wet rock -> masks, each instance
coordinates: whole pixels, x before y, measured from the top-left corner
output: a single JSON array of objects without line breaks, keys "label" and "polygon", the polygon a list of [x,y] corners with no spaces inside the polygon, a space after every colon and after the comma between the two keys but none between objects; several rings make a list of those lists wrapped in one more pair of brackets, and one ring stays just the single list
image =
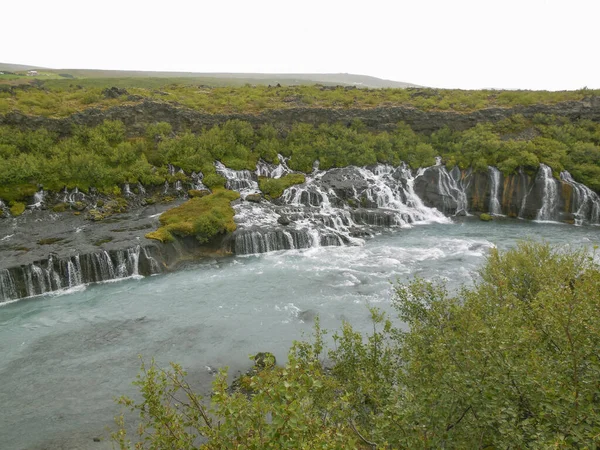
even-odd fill
[{"label": "wet rock", "polygon": [[290,218],[284,215],[280,215],[277,220],[277,222],[281,225],[286,226],[290,224],[291,222]]},{"label": "wet rock", "polygon": [[316,312],[312,310],[306,310],[298,313],[298,319],[306,323],[307,322],[311,322],[315,319],[316,315]]}]

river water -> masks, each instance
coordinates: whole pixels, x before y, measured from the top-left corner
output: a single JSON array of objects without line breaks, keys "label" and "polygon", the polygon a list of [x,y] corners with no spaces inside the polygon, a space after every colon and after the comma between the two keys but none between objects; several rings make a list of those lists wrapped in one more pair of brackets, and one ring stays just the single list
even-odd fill
[{"label": "river water", "polygon": [[377,235],[359,246],[321,247],[199,261],[171,274],[81,287],[75,291],[21,300],[0,306],[0,449],[111,449],[106,430],[119,410],[112,397],[122,394],[135,394],[132,384],[139,367],[138,355],[149,361],[153,356],[161,366],[173,361],[179,362],[188,370],[192,383],[205,391],[212,378],[211,370],[226,365],[233,371],[244,370],[250,365],[248,354],[270,350],[282,362],[292,341],[310,335],[314,314],[319,314],[323,328],[336,331],[345,319],[361,330],[369,331],[369,304],[391,312],[392,282],[405,281],[414,276],[447,279],[451,287],[472,282],[490,247],[509,248],[521,239],[544,240],[553,244],[591,247],[600,243],[598,228],[508,220],[486,223],[469,218],[447,224],[428,224]]}]

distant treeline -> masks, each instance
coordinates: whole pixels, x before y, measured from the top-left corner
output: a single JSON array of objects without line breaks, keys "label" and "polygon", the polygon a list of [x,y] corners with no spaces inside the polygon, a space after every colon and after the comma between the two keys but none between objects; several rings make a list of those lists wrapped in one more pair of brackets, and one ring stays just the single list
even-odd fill
[{"label": "distant treeline", "polygon": [[38,184],[51,191],[76,186],[86,191],[91,185],[105,192],[119,193],[119,184],[140,182],[147,186],[186,178],[184,174],[168,175],[168,163],[181,168],[188,174],[200,171],[204,174],[204,183],[210,187],[223,186],[225,180],[215,172],[214,161],[218,160],[230,168],[255,170],[258,159],[277,164],[277,154],[290,158],[288,167],[301,172],[311,173],[314,161],[319,161],[321,169],[354,165],[360,166],[382,163],[397,165],[404,161],[413,168],[434,165],[436,156],[441,156],[447,165],[484,172],[490,164],[507,174],[514,173],[520,166],[531,173],[542,163],[549,165],[556,175],[566,168],[579,181],[600,192],[600,124],[585,120],[574,122],[551,116],[539,115],[530,120],[516,115],[495,124],[480,124],[462,133],[445,128],[428,136],[418,135],[406,124],[400,122],[392,132],[371,132],[358,120],[350,124],[324,124],[317,127],[298,122],[284,135],[269,124],[255,130],[248,122],[233,120],[196,134],[188,132],[175,134],[168,123],[148,124],[144,137],[128,138],[124,124],[118,121],[106,121],[96,128],[75,127],[71,137],[61,138],[45,129],[24,131],[6,126],[0,127],[0,199],[13,199],[36,190]]},{"label": "distant treeline", "polygon": [[[538,91],[460,90],[420,88],[394,89],[360,89],[349,86],[324,86],[318,85],[276,86],[218,86],[224,81],[217,79],[192,80],[183,78],[143,78],[67,79],[57,77],[53,79],[37,79],[30,84],[15,85],[13,81],[0,79],[0,115],[16,110],[24,114],[57,117],[65,117],[90,107],[102,108],[150,100],[170,103],[206,113],[257,113],[267,110],[303,107],[322,108],[364,108],[406,106],[428,111],[432,110],[466,112],[492,107],[509,107],[539,104],[554,104],[566,101],[579,101],[592,96],[600,96],[600,90],[581,89],[576,91],[562,91],[558,92]],[[112,87],[127,89],[119,95],[106,95],[106,89]]]}]

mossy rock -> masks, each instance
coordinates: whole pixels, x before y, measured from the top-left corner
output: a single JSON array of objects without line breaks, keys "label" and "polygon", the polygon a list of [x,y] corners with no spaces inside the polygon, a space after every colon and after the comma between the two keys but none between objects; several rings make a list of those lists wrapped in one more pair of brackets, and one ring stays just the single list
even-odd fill
[{"label": "mossy rock", "polygon": [[25,211],[26,207],[24,203],[18,202],[11,202],[10,211],[13,216],[19,216]]},{"label": "mossy rock", "polygon": [[77,211],[83,211],[87,206],[86,204],[80,201],[76,201],[78,202],[73,203],[72,208],[76,210]]},{"label": "mossy rock", "polygon": [[237,228],[233,218],[235,212],[229,203],[234,200],[239,198],[239,193],[234,191],[216,188],[212,194],[199,198],[192,198],[186,202],[161,214],[159,219],[162,226],[158,230],[146,234],[146,238],[167,242],[172,241],[175,236],[194,236],[201,243],[207,243],[217,235],[233,231]]},{"label": "mossy rock", "polygon": [[479,217],[481,221],[483,221],[488,222],[493,220],[493,217],[490,215],[486,213],[481,213]]},{"label": "mossy rock", "polygon": [[262,198],[260,194],[248,194],[245,198],[245,200],[251,202],[256,203],[260,203]]},{"label": "mossy rock", "polygon": [[64,203],[59,203],[55,205],[54,205],[52,209],[53,211],[58,213],[66,211],[67,207],[68,209],[68,204]]},{"label": "mossy rock", "polygon": [[104,220],[107,216],[102,212],[96,209],[93,209],[88,211],[87,217],[89,220],[96,221],[100,221]]},{"label": "mossy rock", "polygon": [[348,205],[353,208],[357,208],[358,206],[358,204],[356,200],[351,198],[352,199],[348,199],[347,202]]},{"label": "mossy rock", "polygon": [[96,202],[96,207],[100,208],[104,206],[105,202],[101,199]]}]

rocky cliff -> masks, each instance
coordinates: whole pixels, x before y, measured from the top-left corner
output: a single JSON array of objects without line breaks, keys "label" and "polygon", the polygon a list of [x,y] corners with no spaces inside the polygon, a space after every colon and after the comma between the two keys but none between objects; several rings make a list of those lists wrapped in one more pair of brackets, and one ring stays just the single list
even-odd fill
[{"label": "rocky cliff", "polygon": [[64,118],[52,118],[36,116],[28,116],[15,111],[0,116],[0,124],[12,125],[28,129],[46,128],[62,135],[70,135],[73,125],[96,126],[107,120],[121,120],[132,135],[143,134],[146,124],[166,121],[171,124],[174,131],[189,130],[196,132],[233,119],[248,121],[256,126],[268,123],[284,130],[294,123],[301,122],[316,125],[323,123],[349,123],[355,119],[360,119],[369,129],[381,131],[393,129],[398,122],[403,121],[412,127],[415,132],[428,134],[445,126],[455,130],[464,130],[482,122],[496,122],[516,114],[521,114],[528,119],[537,114],[563,116],[571,120],[584,119],[600,121],[600,97],[593,96],[581,101],[566,102],[550,105],[540,104],[510,108],[489,108],[466,113],[461,113],[450,111],[424,111],[410,107],[380,107],[369,109],[340,108],[336,109],[314,108],[295,108],[275,110],[267,110],[258,114],[209,114],[168,103],[152,101],[145,101],[138,104],[113,107],[103,110],[91,108]]}]

